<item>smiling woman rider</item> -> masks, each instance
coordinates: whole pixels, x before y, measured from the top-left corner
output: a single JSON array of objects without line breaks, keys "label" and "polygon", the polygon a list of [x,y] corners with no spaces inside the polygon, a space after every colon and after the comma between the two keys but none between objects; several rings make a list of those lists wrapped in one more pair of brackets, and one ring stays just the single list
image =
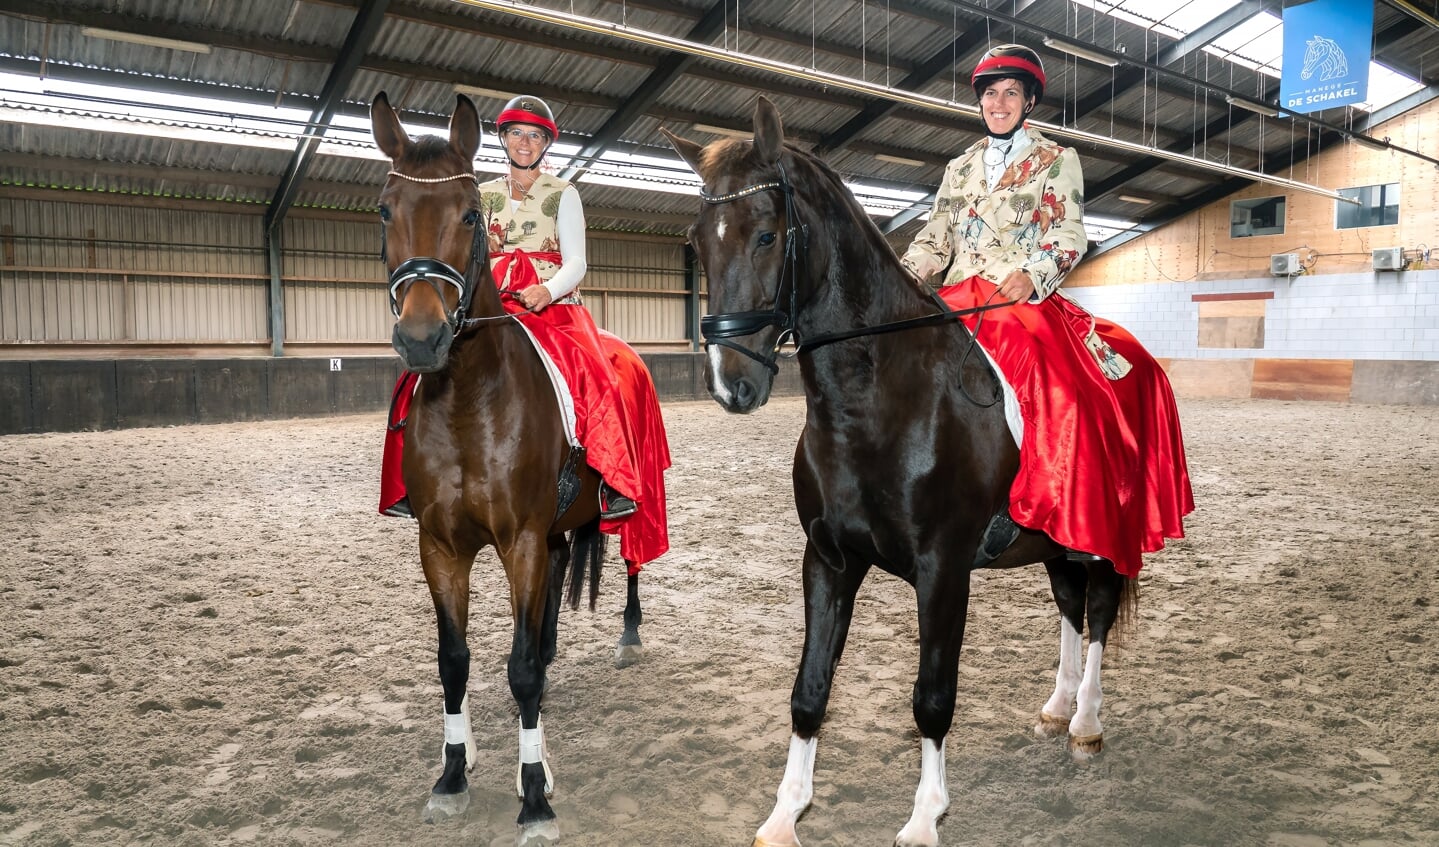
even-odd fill
[{"label": "smiling woman rider", "polygon": [[[481,210],[485,218],[492,272],[496,284],[505,294],[505,308],[513,313],[530,313],[524,321],[561,371],[573,400],[577,437],[585,449],[585,461],[601,475],[601,518],[612,521],[627,518],[643,507],[660,508],[658,503],[639,503],[646,488],[640,468],[669,466],[662,438],[652,436],[659,422],[631,419],[643,413],[645,404],[622,397],[624,386],[590,313],[583,304],[578,288],[586,272],[586,224],[578,191],[569,183],[539,169],[559,132],[548,104],[536,96],[520,96],[509,101],[495,119],[508,166],[504,176],[479,185]],[[392,422],[383,463],[380,512],[391,515],[411,516],[399,467],[403,434]],[[403,421],[409,398],[398,388],[391,415],[392,421]],[[667,546],[656,541],[652,549]]]},{"label": "smiling woman rider", "polygon": [[928,222],[902,258],[904,266],[921,282],[939,274],[939,296],[954,310],[998,301],[1014,305],[963,319],[1016,392],[1023,421],[1019,471],[1010,494],[1008,514],[994,516],[983,549],[995,556],[1025,527],[1044,532],[1079,558],[1105,558],[1126,576],[1137,576],[1144,553],[1162,549],[1165,539],[1183,537],[1183,517],[1194,509],[1176,406],[1165,372],[1125,329],[1089,313],[1057,290],[1088,247],[1083,220],[1083,179],[1078,156],[1024,124],[1043,96],[1046,79],[1039,55],[1023,45],[1007,44],[986,51],[971,77],[987,135],[948,164]]}]

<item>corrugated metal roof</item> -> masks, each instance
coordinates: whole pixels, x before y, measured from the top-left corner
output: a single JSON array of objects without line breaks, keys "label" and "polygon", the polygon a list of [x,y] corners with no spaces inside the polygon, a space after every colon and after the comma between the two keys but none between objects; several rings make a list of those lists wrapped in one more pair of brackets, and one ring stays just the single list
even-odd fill
[{"label": "corrugated metal roof", "polygon": [[[911,85],[926,96],[971,103],[967,72],[991,44],[1020,39],[1041,52],[1049,79],[1047,98],[1034,115],[1040,120],[1156,145],[1240,167],[1281,166],[1319,147],[1319,133],[1293,121],[1262,118],[1226,104],[1224,89],[1260,101],[1275,85],[1271,78],[1197,50],[1168,66],[1218,89],[1126,63],[1112,69],[1039,44],[1043,31],[1142,60],[1175,44],[1163,34],[1065,0],[883,0],[795,0],[714,6],[697,0],[539,0],[533,5],[684,39],[713,8],[724,19],[706,43],[884,86]],[[837,144],[827,158],[847,179],[933,189],[947,160],[982,136],[977,119],[900,106],[854,127],[851,122],[877,99],[854,91],[703,58],[683,59],[684,71],[664,86],[654,83],[656,68],[675,57],[660,48],[547,24],[450,0],[394,1],[336,105],[341,114],[361,116],[375,93],[384,89],[409,119],[442,128],[459,83],[493,92],[474,96],[487,127],[510,93],[537,93],[550,101],[567,143],[582,143],[612,124],[617,110],[636,101],[645,105],[618,129],[614,149],[667,157],[661,125],[702,141],[716,138],[695,125],[747,129],[756,93],[766,93],[779,106],[789,136],[802,145]],[[315,107],[363,0],[207,2],[184,0],[34,0],[22,14],[0,11],[0,70],[45,79],[146,83],[177,92],[206,92],[221,113],[238,101]],[[0,119],[0,151],[13,154],[0,170],[3,182],[266,202],[273,195],[297,141],[275,151],[233,143],[52,127]],[[1137,156],[1080,142],[1088,183],[1109,189],[1088,204],[1096,214],[1162,216],[1224,183],[1226,177],[1173,161],[1136,169]],[[696,207],[694,196],[590,183],[581,183],[593,227],[678,234]],[[385,164],[362,157],[314,156],[296,203],[326,207],[371,208]],[[1377,59],[1435,86],[1435,30],[1382,2],[1375,5]],[[85,26],[211,45],[208,53],[100,38],[81,33]],[[1344,109],[1317,116],[1336,125],[1354,120]],[[1126,191],[1154,199],[1148,207],[1114,198]],[[934,56],[940,59],[918,84],[906,81]]]}]

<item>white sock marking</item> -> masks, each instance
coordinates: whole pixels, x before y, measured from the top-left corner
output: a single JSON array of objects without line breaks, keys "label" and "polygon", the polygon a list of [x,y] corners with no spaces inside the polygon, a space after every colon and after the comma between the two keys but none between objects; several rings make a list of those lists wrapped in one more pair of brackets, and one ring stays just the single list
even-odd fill
[{"label": "white sock marking", "polygon": [[785,773],[776,795],[776,804],[769,818],[756,833],[756,843],[784,845],[799,843],[795,831],[795,825],[800,815],[810,804],[813,794],[813,771],[817,741],[816,737],[804,740],[794,733],[791,738]]}]

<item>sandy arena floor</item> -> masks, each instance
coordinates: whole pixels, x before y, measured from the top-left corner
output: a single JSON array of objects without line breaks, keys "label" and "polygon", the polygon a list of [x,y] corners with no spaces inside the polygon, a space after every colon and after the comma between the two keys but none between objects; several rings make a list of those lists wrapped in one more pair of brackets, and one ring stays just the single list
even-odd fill
[{"label": "sandy arena floor", "polygon": [[[468,817],[433,827],[419,822],[443,737],[433,615],[417,562],[414,525],[373,513],[382,417],[0,437],[0,845],[513,845],[515,714],[503,673],[511,633],[504,580],[489,553],[478,562],[471,628],[471,701],[480,748]],[[1088,767],[1071,764],[1061,741],[1037,741],[1028,730],[1053,681],[1059,629],[1042,567],[978,574],[947,766],[952,809],[940,828],[945,845],[1275,845],[1439,845],[1439,408],[1191,400],[1181,405],[1198,505],[1186,538],[1150,560],[1142,579],[1140,637],[1105,658],[1106,751]],[[708,401],[665,406],[675,463],[669,475],[673,550],[643,575],[645,660],[621,672],[611,664],[624,596],[622,567],[611,552],[599,613],[565,613],[545,713],[563,840],[570,847],[746,845],[771,807],[788,741],[788,695],[802,634],[800,549],[788,474],[803,401],[782,398],[752,417],[728,417]],[[818,754],[815,802],[798,829],[806,845],[889,845],[911,808],[920,754],[908,703],[916,650],[913,591],[877,570],[864,588]]]}]

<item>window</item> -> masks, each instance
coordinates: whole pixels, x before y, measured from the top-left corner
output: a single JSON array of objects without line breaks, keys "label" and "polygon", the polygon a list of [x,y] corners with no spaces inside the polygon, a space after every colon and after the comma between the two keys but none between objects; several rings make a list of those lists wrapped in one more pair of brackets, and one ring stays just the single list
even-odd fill
[{"label": "window", "polygon": [[1237,238],[1253,236],[1283,234],[1285,225],[1285,197],[1279,196],[1234,201],[1231,205],[1231,238]]},{"label": "window", "polygon": [[1359,204],[1336,202],[1336,229],[1344,229],[1375,226],[1394,225],[1398,223],[1400,192],[1399,183],[1340,189],[1338,193],[1343,197],[1357,199]]}]

